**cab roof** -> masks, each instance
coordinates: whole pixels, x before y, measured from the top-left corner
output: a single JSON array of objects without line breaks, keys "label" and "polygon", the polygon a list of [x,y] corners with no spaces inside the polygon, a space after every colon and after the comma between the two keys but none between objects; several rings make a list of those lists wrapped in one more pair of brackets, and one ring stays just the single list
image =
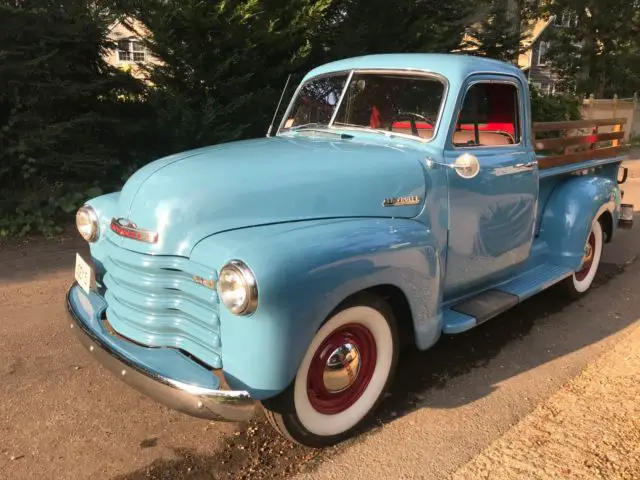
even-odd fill
[{"label": "cab roof", "polygon": [[473,73],[488,73],[512,75],[524,79],[524,74],[517,67],[502,61],[482,57],[458,54],[412,53],[400,53],[396,54],[379,54],[348,58],[332,62],[316,67],[305,76],[304,80],[319,75],[340,71],[346,71],[354,69],[387,69],[428,71],[439,74],[456,83],[461,82]]}]

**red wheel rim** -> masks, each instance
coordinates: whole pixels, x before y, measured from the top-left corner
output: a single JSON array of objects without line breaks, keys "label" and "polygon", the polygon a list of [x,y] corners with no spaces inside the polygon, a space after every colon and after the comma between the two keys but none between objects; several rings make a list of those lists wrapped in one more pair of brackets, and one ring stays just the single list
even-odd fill
[{"label": "red wheel rim", "polygon": [[575,273],[575,278],[577,281],[581,281],[585,279],[591,269],[593,262],[595,254],[596,244],[596,239],[595,235],[592,231],[585,247],[585,252],[583,260],[583,266],[579,271]]},{"label": "red wheel rim", "polygon": [[333,331],[321,344],[315,352],[309,367],[307,382],[307,391],[310,404],[317,412],[327,415],[341,413],[353,405],[361,396],[369,385],[375,369],[377,354],[375,339],[367,327],[359,324],[347,324]]}]

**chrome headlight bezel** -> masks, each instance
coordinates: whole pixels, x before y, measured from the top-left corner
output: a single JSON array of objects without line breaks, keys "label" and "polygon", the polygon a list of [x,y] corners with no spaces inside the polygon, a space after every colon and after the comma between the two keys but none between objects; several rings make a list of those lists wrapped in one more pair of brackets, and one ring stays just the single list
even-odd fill
[{"label": "chrome headlight bezel", "polygon": [[[218,277],[218,292],[221,301],[233,314],[244,316],[252,314],[257,309],[258,303],[258,291],[256,277],[250,268],[243,262],[239,260],[231,260],[221,268]],[[224,278],[227,274],[231,275],[238,279],[244,291],[244,300],[239,303],[232,303],[227,295],[225,295],[225,283]]]},{"label": "chrome headlight bezel", "polygon": [[[94,209],[89,205],[84,205],[76,212],[76,227],[82,238],[91,243],[95,242],[99,237],[99,221],[98,216]],[[89,231],[84,231],[83,228],[87,226],[91,227]],[[83,218],[89,221],[81,224]]]}]

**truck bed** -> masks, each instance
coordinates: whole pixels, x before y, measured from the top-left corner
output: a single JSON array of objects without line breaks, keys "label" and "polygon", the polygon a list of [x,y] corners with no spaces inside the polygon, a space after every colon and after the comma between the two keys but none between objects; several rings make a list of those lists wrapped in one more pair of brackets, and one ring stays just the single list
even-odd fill
[{"label": "truck bed", "polygon": [[[552,176],[624,161],[626,147],[619,144],[626,134],[622,129],[627,120],[623,118],[583,120],[578,121],[534,123],[532,129],[534,136],[534,147],[537,154],[539,171],[541,178]],[[603,127],[612,131],[606,132],[598,131]]]}]

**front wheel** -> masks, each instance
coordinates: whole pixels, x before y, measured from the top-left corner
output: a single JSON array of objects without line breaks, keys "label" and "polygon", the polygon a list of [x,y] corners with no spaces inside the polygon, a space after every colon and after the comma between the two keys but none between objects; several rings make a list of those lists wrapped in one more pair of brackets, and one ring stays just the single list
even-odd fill
[{"label": "front wheel", "polygon": [[592,225],[592,228],[584,248],[584,254],[580,268],[563,282],[566,291],[570,297],[577,298],[585,294],[591,287],[599,266],[603,247],[604,239],[602,226],[599,220],[595,220]]},{"label": "front wheel", "polygon": [[315,335],[300,365],[295,378],[290,386],[278,396],[263,402],[266,415],[272,425],[281,433],[293,441],[309,447],[326,447],[346,439],[366,418],[375,408],[390,384],[397,362],[397,333],[396,322],[391,310],[385,302],[367,296],[342,308],[325,322]]}]

